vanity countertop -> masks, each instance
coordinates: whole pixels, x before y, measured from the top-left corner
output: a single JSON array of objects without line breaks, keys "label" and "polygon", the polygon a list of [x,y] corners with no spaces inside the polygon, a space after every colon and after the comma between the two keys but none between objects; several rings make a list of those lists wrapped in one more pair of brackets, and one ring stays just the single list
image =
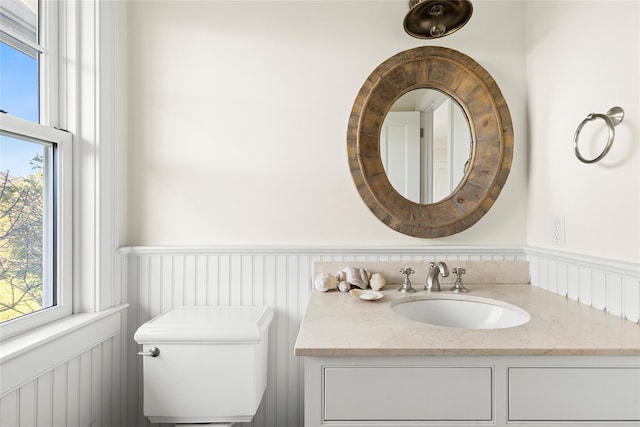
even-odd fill
[{"label": "vanity countertop", "polygon": [[[389,285],[382,290],[384,297],[376,301],[367,301],[356,298],[348,293],[313,291],[295,345],[295,355],[300,356],[522,356],[545,355],[640,355],[640,325],[527,284],[476,285],[472,284],[466,286],[472,292],[466,295],[496,299],[519,306],[531,315],[529,323],[512,328],[488,330],[473,330],[436,326],[410,320],[394,312],[390,307],[391,301],[408,296],[397,292],[398,286]],[[427,293],[419,291],[412,296],[419,296]]]}]

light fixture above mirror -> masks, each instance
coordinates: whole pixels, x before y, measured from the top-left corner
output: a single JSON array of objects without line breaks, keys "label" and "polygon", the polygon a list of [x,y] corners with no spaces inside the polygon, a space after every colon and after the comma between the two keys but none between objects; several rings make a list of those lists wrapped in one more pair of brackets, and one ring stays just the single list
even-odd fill
[{"label": "light fixture above mirror", "polygon": [[409,0],[410,11],[405,16],[403,25],[406,32],[413,37],[424,39],[431,39],[443,37],[456,31],[466,24],[469,20],[473,12],[473,7],[470,1],[466,0]]}]

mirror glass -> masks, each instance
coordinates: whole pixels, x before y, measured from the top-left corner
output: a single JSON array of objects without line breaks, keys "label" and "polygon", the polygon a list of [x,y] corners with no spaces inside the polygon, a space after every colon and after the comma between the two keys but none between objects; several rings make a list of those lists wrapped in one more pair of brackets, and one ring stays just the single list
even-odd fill
[{"label": "mirror glass", "polygon": [[408,91],[393,103],[382,124],[380,138],[380,155],[387,176],[394,189],[404,197],[418,204],[427,204],[436,202],[448,197],[464,178],[471,156],[472,138],[468,120],[461,106],[451,97],[439,90],[431,88],[422,88]]}]

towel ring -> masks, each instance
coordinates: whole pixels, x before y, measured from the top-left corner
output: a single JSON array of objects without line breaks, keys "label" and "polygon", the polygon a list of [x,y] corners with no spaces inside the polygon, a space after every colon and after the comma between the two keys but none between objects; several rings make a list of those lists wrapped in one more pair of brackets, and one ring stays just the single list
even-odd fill
[{"label": "towel ring", "polygon": [[[574,135],[574,151],[577,158],[584,163],[594,163],[604,158],[611,148],[615,135],[615,126],[622,122],[624,115],[624,110],[620,107],[613,107],[608,110],[606,114],[591,113],[580,123]],[[579,135],[582,129],[587,122],[594,120],[598,118],[603,119],[608,127],[609,134],[607,143],[602,153],[592,160],[585,159],[581,154],[578,147],[578,141]]]}]

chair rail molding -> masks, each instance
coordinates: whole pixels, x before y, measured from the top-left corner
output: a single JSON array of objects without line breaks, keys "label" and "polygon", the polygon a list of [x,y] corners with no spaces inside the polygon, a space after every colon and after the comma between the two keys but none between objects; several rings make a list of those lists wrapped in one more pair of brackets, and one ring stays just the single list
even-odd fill
[{"label": "chair rail molding", "polygon": [[422,245],[418,246],[377,246],[337,245],[333,246],[325,245],[197,245],[195,246],[124,246],[118,249],[121,256],[132,254],[181,254],[186,255],[209,254],[274,254],[335,255],[353,255],[364,256],[368,255],[391,256],[397,255],[408,256],[418,256],[427,255],[441,257],[503,257],[507,258],[524,256],[524,252],[521,246],[485,246],[481,245],[457,246]]}]

